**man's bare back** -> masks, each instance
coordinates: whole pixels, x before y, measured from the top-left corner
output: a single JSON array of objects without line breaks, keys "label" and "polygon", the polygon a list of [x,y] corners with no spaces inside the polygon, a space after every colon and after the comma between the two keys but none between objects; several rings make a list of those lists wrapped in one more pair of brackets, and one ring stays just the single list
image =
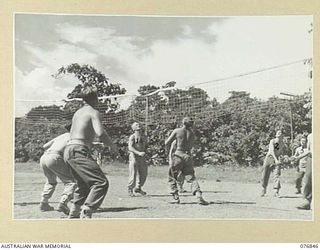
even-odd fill
[{"label": "man's bare back", "polygon": [[65,133],[55,138],[49,142],[44,145],[44,148],[49,151],[54,151],[63,152],[68,140],[70,139],[70,135],[69,133]]},{"label": "man's bare back", "polygon": [[175,153],[176,152],[178,152],[189,153],[193,146],[194,140],[194,134],[192,130],[183,126],[185,127],[175,129],[171,134],[167,140],[165,144],[167,145],[171,145],[171,144],[175,139],[177,145]]},{"label": "man's bare back", "polygon": [[94,129],[93,121],[95,117],[99,116],[99,112],[89,105],[85,105],[77,111],[75,113],[72,120],[72,128],[70,132],[70,139],[75,139],[82,140],[87,143],[92,143],[96,135],[96,133]]},{"label": "man's bare back", "polygon": [[176,133],[177,147],[176,151],[188,152],[192,149],[194,141],[194,134],[190,129],[184,128],[178,128],[177,130],[176,128]]}]

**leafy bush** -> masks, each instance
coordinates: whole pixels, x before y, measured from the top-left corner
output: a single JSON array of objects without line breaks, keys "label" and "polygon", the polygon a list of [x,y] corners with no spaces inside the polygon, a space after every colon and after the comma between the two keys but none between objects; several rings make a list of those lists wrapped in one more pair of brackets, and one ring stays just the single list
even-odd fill
[{"label": "leafy bush", "polygon": [[[195,130],[196,139],[192,153],[196,165],[211,165],[229,162],[238,165],[246,165],[253,166],[260,164],[268,149],[269,140],[274,137],[276,130],[281,129],[286,137],[286,154],[289,155],[299,145],[299,141],[302,135],[311,132],[311,118],[312,108],[311,91],[292,100],[290,104],[283,105],[283,100],[273,97],[265,101],[250,97],[249,93],[242,91],[230,91],[230,97],[221,104],[215,99],[210,100],[208,94],[202,89],[193,87],[187,90],[176,89],[166,92],[164,99],[160,93],[148,96],[148,101],[142,96],[160,89],[152,85],[146,85],[139,88],[138,92],[140,96],[136,97],[127,110],[119,110],[119,104],[109,102],[103,103],[109,107],[110,112],[116,112],[123,113],[134,110],[134,112],[145,118],[146,103],[148,103],[149,113],[147,134],[148,142],[147,152],[146,152],[148,164],[153,165],[162,165],[168,162],[164,143],[172,130],[178,126],[177,122],[187,115],[195,117]],[[65,116],[69,119],[61,119],[66,122],[72,117],[72,113],[81,105],[78,101],[67,103],[62,112],[59,107],[36,107],[29,112],[25,121],[16,118],[15,137],[15,160],[24,162],[30,160],[37,161],[43,152],[42,145],[65,131],[60,119],[56,120],[55,116],[49,116],[55,109],[61,117]],[[82,82],[67,96],[70,98],[77,97],[85,85],[96,85],[102,95],[109,95],[122,94],[127,91],[118,84],[111,84],[104,75],[91,66],[85,65],[72,64],[59,69],[55,77],[69,73],[74,75]],[[126,124],[119,124],[115,127],[105,125],[105,128],[119,148],[120,155],[124,161],[128,161],[128,138],[132,132],[130,126],[133,120],[127,120]],[[103,156],[106,161],[111,160],[107,149],[103,149]],[[174,87],[176,82],[169,82],[164,87]],[[41,111],[42,119],[32,120]],[[290,141],[292,124],[294,141]],[[108,113],[103,116],[107,122]],[[185,101],[188,105],[181,105]]]}]

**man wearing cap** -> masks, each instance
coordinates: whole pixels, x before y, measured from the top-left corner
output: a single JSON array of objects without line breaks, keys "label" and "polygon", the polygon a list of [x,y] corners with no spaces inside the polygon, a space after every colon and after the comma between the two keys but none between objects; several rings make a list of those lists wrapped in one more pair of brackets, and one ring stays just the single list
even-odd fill
[{"label": "man wearing cap", "polygon": [[169,137],[165,142],[165,145],[167,149],[175,139],[176,141],[177,147],[172,157],[172,162],[169,171],[169,181],[170,192],[172,195],[173,199],[171,203],[180,203],[180,199],[179,197],[177,183],[182,180],[178,180],[178,175],[183,176],[185,180],[191,184],[192,194],[197,197],[198,204],[203,205],[208,205],[209,203],[203,199],[201,190],[198,182],[196,179],[192,161],[191,150],[193,146],[194,142],[194,134],[192,130],[193,124],[193,120],[189,117],[185,117],[182,122],[183,126],[174,130]]},{"label": "man wearing cap", "polygon": [[94,87],[86,85],[82,91],[82,97],[85,103],[80,109],[76,111],[72,119],[72,125],[70,133],[70,139],[64,151],[64,157],[67,164],[71,167],[72,173],[76,180],[78,185],[75,191],[72,206],[70,210],[69,218],[91,218],[94,211],[100,207],[107,193],[109,185],[107,178],[97,163],[93,158],[90,150],[93,142],[96,136],[106,145],[108,145],[113,153],[118,154],[118,149],[104,129],[101,120],[100,114],[97,109],[98,103],[97,89]]}]

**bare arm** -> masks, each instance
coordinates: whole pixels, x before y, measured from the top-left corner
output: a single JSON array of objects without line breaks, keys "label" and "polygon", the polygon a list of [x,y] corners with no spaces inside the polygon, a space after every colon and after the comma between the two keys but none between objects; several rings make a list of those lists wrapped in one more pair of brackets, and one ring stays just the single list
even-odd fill
[{"label": "bare arm", "polygon": [[55,138],[51,140],[50,141],[43,145],[44,150],[46,150],[51,147],[54,142]]},{"label": "bare arm", "polygon": [[295,150],[294,157],[298,157],[299,155],[298,148]]},{"label": "bare arm", "polygon": [[172,142],[170,148],[169,154],[169,158],[171,158],[177,147],[176,146],[177,142],[176,144],[176,140]]},{"label": "bare arm", "polygon": [[312,134],[309,134],[307,140],[308,138],[307,149],[303,152],[305,153],[303,153],[297,157],[296,156],[296,160],[299,160],[307,156],[311,155],[312,151],[311,152],[312,148]]},{"label": "bare arm", "polygon": [[176,139],[176,130],[174,130],[169,137],[165,142],[165,146],[168,153],[169,147],[174,140]]},{"label": "bare arm", "polygon": [[303,152],[305,153],[301,153],[303,154],[296,156],[295,154],[295,158],[297,161],[307,156],[311,153],[309,149],[307,149]]},{"label": "bare arm", "polygon": [[112,141],[110,137],[104,129],[102,124],[100,115],[98,111],[95,111],[92,115],[92,122],[93,128],[96,134],[102,142],[106,145],[110,146],[111,150],[115,153],[118,153],[118,150],[116,146]]}]

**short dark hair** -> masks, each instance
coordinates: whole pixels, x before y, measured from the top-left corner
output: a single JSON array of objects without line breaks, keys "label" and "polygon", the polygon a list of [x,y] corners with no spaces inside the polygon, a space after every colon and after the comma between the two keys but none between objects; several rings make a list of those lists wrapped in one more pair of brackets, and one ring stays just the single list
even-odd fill
[{"label": "short dark hair", "polygon": [[97,88],[95,86],[91,86],[87,85],[86,87],[85,85],[81,92],[81,96],[84,101],[87,102],[91,102],[89,101],[93,100],[97,98]]},{"label": "short dark hair", "polygon": [[64,126],[64,128],[69,132],[70,132],[72,125],[71,123]]},{"label": "short dark hair", "polygon": [[190,117],[186,116],[188,117],[184,117],[182,121],[182,124],[188,126],[193,126],[194,122],[194,120]]}]

